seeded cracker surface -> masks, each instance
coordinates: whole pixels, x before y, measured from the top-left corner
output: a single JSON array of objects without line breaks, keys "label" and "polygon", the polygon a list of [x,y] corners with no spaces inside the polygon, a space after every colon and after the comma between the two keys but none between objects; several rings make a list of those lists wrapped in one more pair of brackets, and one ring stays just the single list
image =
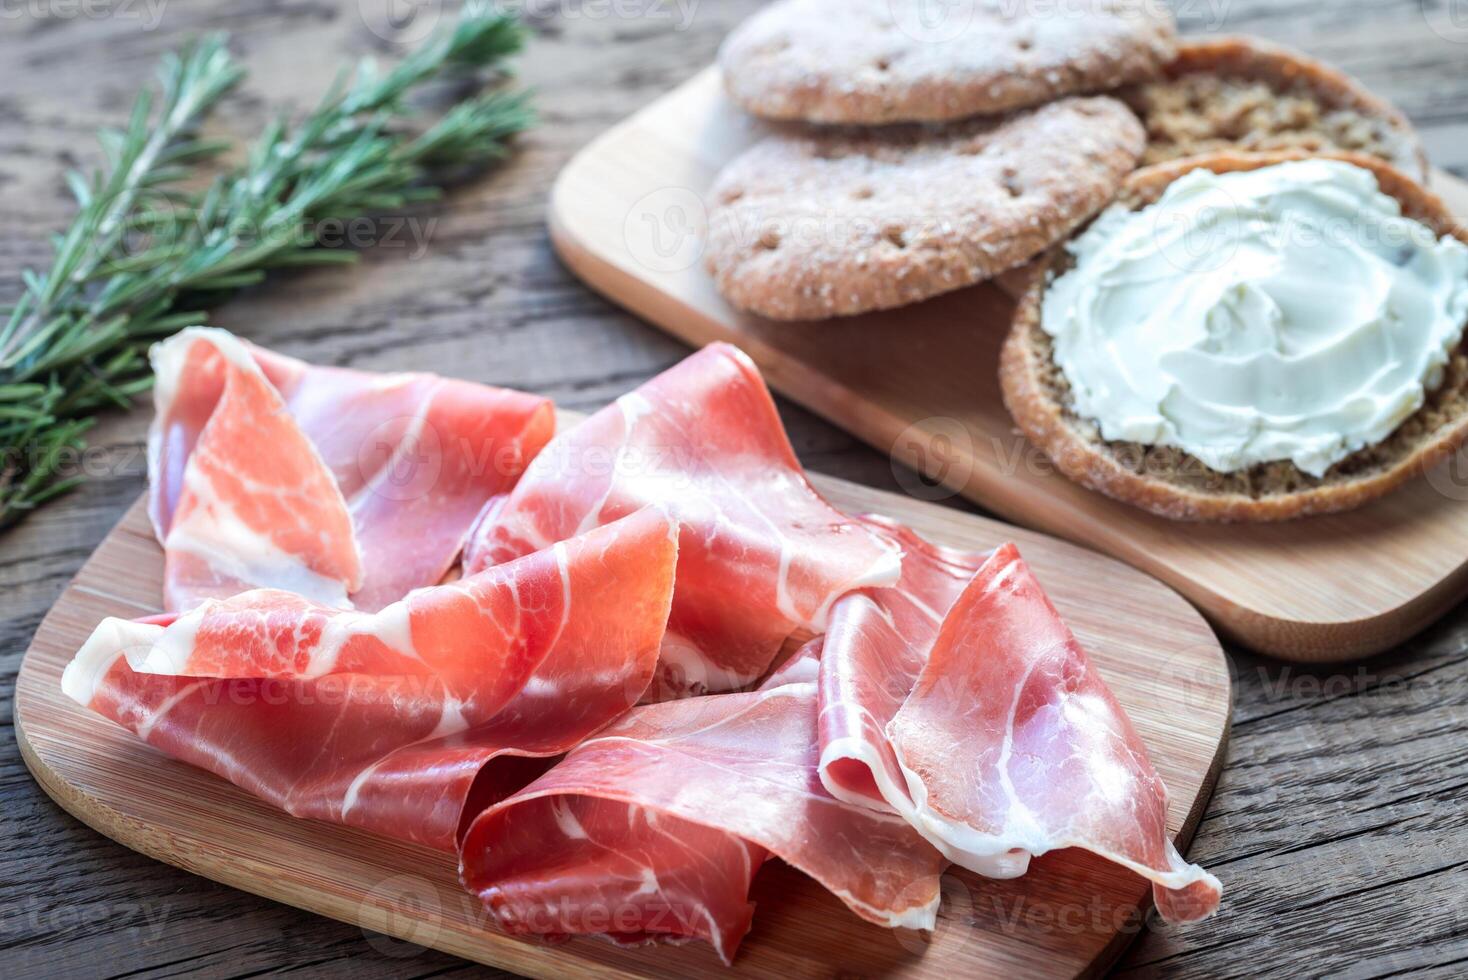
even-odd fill
[{"label": "seeded cracker surface", "polygon": [[1063,238],[1110,202],[1141,154],[1145,135],[1134,115],[1117,99],[1095,97],[1067,99],[1002,119],[973,121],[939,129],[911,126],[872,131],[773,135],[727,166],[713,187],[707,262],[721,292],[736,307],[776,320],[822,319],[902,306],[983,281],[1021,264]]},{"label": "seeded cracker surface", "polygon": [[1162,0],[1089,0],[1085,3],[1024,3],[1007,0],[958,0],[944,4],[926,0],[782,0],[760,11],[729,35],[719,55],[727,89],[734,101],[750,112],[769,119],[843,124],[949,121],[1036,105],[1067,95],[1105,91],[1155,77],[1176,52],[1175,24]]},{"label": "seeded cracker surface", "polygon": [[1150,141],[1142,163],[1147,165],[1234,149],[1256,152],[1300,150],[1310,152],[1355,152],[1383,159],[1420,181],[1427,177],[1426,157],[1412,125],[1401,113],[1343,73],[1296,51],[1254,38],[1225,37],[1185,43],[1163,79],[1131,88],[1123,96],[1144,121]]},{"label": "seeded cracker surface", "polygon": [[[1432,468],[1468,441],[1468,352],[1462,345],[1453,353],[1440,386],[1427,394],[1426,404],[1385,440],[1342,460],[1321,478],[1312,477],[1288,462],[1274,462],[1229,475],[1212,470],[1194,456],[1173,448],[1104,441],[1095,422],[1074,414],[1068,380],[1051,359],[1051,341],[1040,325],[1045,286],[1066,267],[1068,255],[1058,246],[1033,266],[1029,287],[1018,304],[1015,321],[1001,354],[1000,377],[1005,403],[1021,430],[1070,479],[1113,498],[1174,520],[1265,523],[1353,509],[1384,495]],[[1168,163],[1140,170],[1129,180],[1119,199],[1137,210],[1156,201],[1174,180],[1199,167],[1218,173],[1254,169],[1300,158],[1302,154],[1218,154],[1213,157]],[[1402,202],[1404,213],[1441,234],[1452,234],[1468,243],[1468,232],[1458,225],[1440,200],[1403,173],[1372,157],[1340,154],[1339,158],[1374,171],[1383,191]]]}]

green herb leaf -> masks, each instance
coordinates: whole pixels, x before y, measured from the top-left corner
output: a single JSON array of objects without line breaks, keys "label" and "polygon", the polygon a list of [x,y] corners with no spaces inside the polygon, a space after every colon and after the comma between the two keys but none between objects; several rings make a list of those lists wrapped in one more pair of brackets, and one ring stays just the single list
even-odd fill
[{"label": "green herb leaf", "polygon": [[0,327],[0,530],[79,483],[60,466],[67,453],[81,449],[97,412],[126,405],[152,383],[145,349],[157,339],[207,318],[186,304],[220,301],[228,292],[263,281],[269,269],[352,262],[355,252],[320,248],[316,235],[322,221],[345,220],[434,198],[448,170],[488,164],[505,156],[510,138],[534,122],[524,94],[475,91],[425,127],[407,101],[418,88],[452,74],[484,72],[486,84],[504,77],[504,60],[522,47],[526,35],[515,19],[470,5],[455,24],[384,73],[364,62],[353,78],[335,85],[312,113],[295,125],[272,122],[249,148],[243,165],[215,179],[202,194],[185,189],[200,167],[229,148],[229,143],[198,138],[198,125],[244,75],[227,51],[225,35],[213,35],[161,60],[158,93],[140,93],[125,128],[98,134],[106,167],[90,180],[78,173],[66,177],[80,210],[69,229],[54,239],[52,265],[45,272],[24,271],[24,292]]}]

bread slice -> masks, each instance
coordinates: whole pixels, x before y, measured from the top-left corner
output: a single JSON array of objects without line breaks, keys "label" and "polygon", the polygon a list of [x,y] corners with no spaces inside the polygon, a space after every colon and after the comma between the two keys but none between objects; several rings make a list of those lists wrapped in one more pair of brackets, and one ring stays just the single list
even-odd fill
[{"label": "bread slice", "polygon": [[[1468,342],[1452,354],[1441,385],[1427,395],[1426,404],[1388,438],[1339,462],[1319,479],[1286,462],[1274,462],[1233,473],[1218,473],[1188,453],[1174,448],[1104,441],[1095,422],[1075,415],[1068,381],[1053,361],[1051,339],[1041,326],[1042,299],[1049,283],[1069,266],[1070,255],[1059,245],[1031,266],[1028,286],[1018,302],[1013,326],[1001,353],[1000,380],[1005,404],[1021,430],[1067,477],[1105,495],[1177,521],[1270,523],[1353,509],[1382,496],[1445,460],[1468,440]],[[1118,201],[1136,210],[1155,202],[1172,182],[1197,168],[1219,173],[1251,170],[1306,157],[1298,153],[1224,154],[1163,164],[1139,170],[1129,180]],[[1442,201],[1401,172],[1373,157],[1338,153],[1330,156],[1373,171],[1383,192],[1399,200],[1405,214],[1443,235],[1453,235],[1468,244],[1468,232],[1453,219]]]},{"label": "bread slice", "polygon": [[1359,153],[1383,159],[1419,181],[1427,180],[1427,159],[1419,138],[1406,116],[1346,74],[1294,50],[1256,38],[1228,36],[1184,42],[1177,57],[1165,70],[1165,79],[1130,88],[1123,97],[1146,124],[1150,143],[1142,164],[1149,165],[1192,156],[1231,151],[1264,152],[1289,151]]},{"label": "bread slice", "polygon": [[733,102],[755,116],[778,121],[867,126],[907,122],[942,123],[1036,106],[1070,95],[1103,92],[1155,78],[1176,52],[1176,23],[1164,3],[1129,0],[1071,0],[1059,11],[1054,0],[1040,6],[1006,0],[779,0],[761,8],[727,37],[718,54],[725,86]]},{"label": "bread slice", "polygon": [[867,130],[789,128],[764,139],[728,164],[713,184],[705,262],[721,294],[733,307],[776,321],[816,320],[900,307],[981,282],[1024,263],[1066,237],[1111,201],[1135,167],[1144,145],[1143,128],[1128,108],[1115,98],[1072,97],[1007,116],[976,119],[940,128],[907,126]]}]

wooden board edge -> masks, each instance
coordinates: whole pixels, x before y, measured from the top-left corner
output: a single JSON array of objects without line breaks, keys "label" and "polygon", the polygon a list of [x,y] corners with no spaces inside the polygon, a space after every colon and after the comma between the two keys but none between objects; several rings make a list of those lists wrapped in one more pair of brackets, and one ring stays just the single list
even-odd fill
[{"label": "wooden board edge", "polygon": [[1296,622],[1268,617],[1240,607],[1232,621],[1219,618],[1212,623],[1225,638],[1251,650],[1289,662],[1313,666],[1327,666],[1357,663],[1393,650],[1430,628],[1468,596],[1468,562],[1464,562],[1428,590],[1377,616],[1364,619],[1329,622]]}]

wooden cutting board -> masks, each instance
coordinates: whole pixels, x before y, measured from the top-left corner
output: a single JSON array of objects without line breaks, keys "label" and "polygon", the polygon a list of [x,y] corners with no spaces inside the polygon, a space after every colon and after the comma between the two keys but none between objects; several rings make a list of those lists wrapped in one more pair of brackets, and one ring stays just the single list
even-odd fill
[{"label": "wooden cutting board", "polygon": [[[1301,661],[1346,659],[1378,652],[1406,640],[1468,594],[1468,455],[1464,454],[1415,484],[1362,511],[1274,526],[1200,526],[1171,523],[1071,484],[1017,434],[997,391],[997,354],[1011,318],[1012,300],[995,285],[981,286],[902,310],[825,323],[779,324],[741,315],[722,302],[701,264],[701,234],[706,224],[706,193],[721,166],[767,130],[724,100],[716,70],[710,69],[602,136],[565,168],[554,191],[550,217],[553,239],[567,266],[602,294],[693,345],[726,340],[746,349],[780,392],[853,432],[878,449],[1016,523],[1089,545],[1162,578],[1199,606],[1224,633],[1259,651]],[[1439,173],[1434,185],[1459,215],[1468,216],[1468,184]],[[933,488],[913,479],[911,489],[933,500]]]},{"label": "wooden cutting board", "polygon": [[[705,944],[625,950],[588,937],[552,947],[494,932],[476,901],[459,887],[451,857],[352,829],[291,818],[211,775],[172,760],[64,697],[58,687],[62,669],[98,622],[107,616],[136,617],[159,611],[163,562],[140,501],[103,542],[44,620],[21,666],[15,697],[15,728],[23,756],[38,782],[61,806],[93,828],[144,854],[246,891],[469,959],[535,977],[842,976],[934,977],[1007,976],[1073,977],[1103,970],[1140,930],[1151,894],[1140,878],[1084,853],[1060,852],[1038,859],[1025,879],[997,883],[961,873],[946,874],[939,928],[931,937],[883,930],[858,919],[813,881],[775,861],[759,874],[753,893],[759,909],[732,971],[725,971]],[[983,550],[1014,539],[1133,719],[1171,793],[1169,827],[1184,849],[1200,817],[1224,758],[1231,703],[1230,675],[1221,648],[1201,616],[1168,587],[1111,559],[1039,534],[829,478],[815,478],[818,487],[848,513],[887,513],[946,545]]]}]

